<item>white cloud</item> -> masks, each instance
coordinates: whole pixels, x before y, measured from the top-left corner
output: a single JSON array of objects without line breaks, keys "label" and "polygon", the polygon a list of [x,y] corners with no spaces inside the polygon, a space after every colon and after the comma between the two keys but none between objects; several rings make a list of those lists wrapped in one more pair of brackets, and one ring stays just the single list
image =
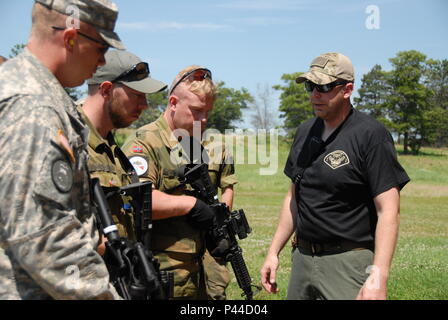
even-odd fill
[{"label": "white cloud", "polygon": [[233,28],[229,25],[208,23],[184,23],[172,21],[163,21],[157,23],[137,22],[125,23],[127,22],[118,23],[118,27],[123,29],[134,30],[168,30],[172,29],[177,30],[185,30],[189,29],[208,30],[212,31],[221,30],[229,30]]},{"label": "white cloud", "polygon": [[134,30],[141,30],[145,29],[149,27],[149,24],[145,22],[135,22],[127,23],[119,22],[117,25],[118,28]]},{"label": "white cloud", "polygon": [[237,9],[260,10],[301,10],[310,8],[311,2],[306,1],[286,0],[241,0],[239,1],[230,1],[216,6],[222,8]]},{"label": "white cloud", "polygon": [[168,22],[163,22],[157,24],[157,27],[163,29],[195,29],[214,30],[227,29],[231,27],[227,25],[218,24],[206,23],[190,23]]},{"label": "white cloud", "polygon": [[287,18],[287,19],[282,18],[266,17],[248,17],[250,18],[228,19],[227,20],[228,22],[234,24],[242,24],[248,26],[263,26],[284,25],[291,25],[296,24],[299,22],[296,20]]}]

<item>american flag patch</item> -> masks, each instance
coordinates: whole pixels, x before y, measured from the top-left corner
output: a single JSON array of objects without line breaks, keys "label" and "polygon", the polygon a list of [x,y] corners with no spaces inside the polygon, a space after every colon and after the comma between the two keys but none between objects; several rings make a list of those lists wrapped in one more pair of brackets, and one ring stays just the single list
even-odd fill
[{"label": "american flag patch", "polygon": [[140,146],[133,146],[133,152],[136,153],[141,153],[143,152],[143,148]]}]

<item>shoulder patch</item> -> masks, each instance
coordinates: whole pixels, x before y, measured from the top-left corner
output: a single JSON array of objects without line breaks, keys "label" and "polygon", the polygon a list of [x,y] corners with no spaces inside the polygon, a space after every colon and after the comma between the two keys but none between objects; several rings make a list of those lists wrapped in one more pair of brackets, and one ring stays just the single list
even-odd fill
[{"label": "shoulder patch", "polygon": [[340,150],[336,150],[325,156],[324,161],[325,163],[333,169],[336,169],[341,167],[350,163],[349,157],[348,156],[344,151]]},{"label": "shoulder patch", "polygon": [[132,152],[137,153],[143,153],[143,147],[139,145],[133,145],[132,148]]},{"label": "shoulder patch", "polygon": [[146,159],[140,156],[134,156],[129,158],[130,163],[132,164],[138,176],[140,176],[146,173],[148,169],[148,163]]},{"label": "shoulder patch", "polygon": [[52,165],[51,174],[53,182],[59,191],[64,193],[68,193],[71,189],[73,184],[73,174],[72,169],[70,165],[67,161],[61,160],[56,160]]}]

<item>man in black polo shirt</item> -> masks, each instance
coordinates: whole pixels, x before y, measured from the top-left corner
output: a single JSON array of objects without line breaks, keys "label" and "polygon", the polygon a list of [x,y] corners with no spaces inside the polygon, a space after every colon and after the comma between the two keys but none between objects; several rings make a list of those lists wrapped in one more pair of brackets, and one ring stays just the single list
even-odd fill
[{"label": "man in black polo shirt", "polygon": [[389,132],[376,120],[355,110],[351,104],[350,97],[353,91],[354,71],[350,59],[339,53],[325,53],[313,60],[309,71],[296,79],[297,83],[305,83],[316,118],[301,124],[298,129],[284,171],[292,182],[281,209],[279,223],[261,271],[262,284],[268,292],[278,292],[275,277],[279,262],[278,255],[294,232],[292,270],[286,299],[386,299],[389,271],[398,236],[400,191],[410,179],[397,160],[393,140]]}]

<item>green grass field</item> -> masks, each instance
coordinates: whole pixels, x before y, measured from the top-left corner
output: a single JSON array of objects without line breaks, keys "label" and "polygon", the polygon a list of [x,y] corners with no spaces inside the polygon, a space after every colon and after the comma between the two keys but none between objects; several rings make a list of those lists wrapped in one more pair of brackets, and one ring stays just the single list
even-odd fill
[{"label": "green grass field", "polygon": [[[418,156],[399,155],[399,160],[412,180],[406,185],[401,194],[401,219],[399,240],[393,262],[389,283],[388,295],[390,299],[398,300],[417,299],[448,299],[448,149],[423,149],[422,155]],[[281,143],[279,147],[279,168],[274,176],[259,176],[259,165],[236,165],[236,172],[240,183],[235,187],[236,193],[234,209],[243,208],[254,231],[245,239],[240,242],[249,271],[255,283],[260,284],[260,271],[266,252],[276,228],[280,207],[290,182],[283,173],[283,168],[290,146],[286,143]],[[280,258],[281,263],[276,280],[281,291],[277,294],[268,294],[262,290],[254,299],[276,300],[285,299],[290,270],[291,248],[289,244],[282,252]],[[228,289],[228,299],[241,300],[241,292],[234,278]],[[397,146],[398,151],[401,155],[401,147]]]}]

